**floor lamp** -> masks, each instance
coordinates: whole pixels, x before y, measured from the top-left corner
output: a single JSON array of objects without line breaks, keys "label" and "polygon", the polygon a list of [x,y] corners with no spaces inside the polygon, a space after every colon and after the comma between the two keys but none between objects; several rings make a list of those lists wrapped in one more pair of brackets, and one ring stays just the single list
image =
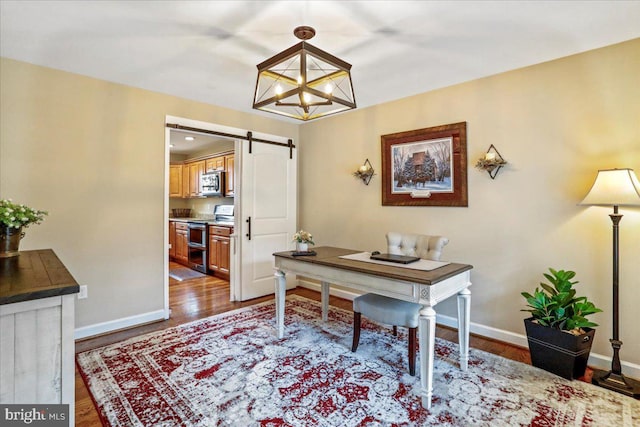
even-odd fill
[{"label": "floor lamp", "polygon": [[613,206],[613,214],[609,215],[613,224],[613,336],[610,340],[613,350],[613,356],[611,370],[607,371],[596,370],[593,375],[592,383],[597,385],[635,398],[640,397],[640,382],[622,375],[619,352],[623,342],[619,340],[619,224],[623,215],[618,213],[618,206],[640,206],[640,183],[632,169],[611,169],[609,170],[600,170],[592,187],[580,205]]}]

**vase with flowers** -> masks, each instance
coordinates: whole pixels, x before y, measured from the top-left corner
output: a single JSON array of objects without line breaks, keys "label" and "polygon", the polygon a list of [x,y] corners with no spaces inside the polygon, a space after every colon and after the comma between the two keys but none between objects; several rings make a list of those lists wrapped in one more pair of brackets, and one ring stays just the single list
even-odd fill
[{"label": "vase with flowers", "polygon": [[304,230],[300,230],[293,235],[292,241],[296,243],[296,252],[309,252],[309,245],[314,245],[313,238],[312,234]]},{"label": "vase with flowers", "polygon": [[30,224],[38,224],[44,220],[44,216],[48,214],[48,212],[31,208],[22,204],[14,204],[11,199],[2,199],[0,202],[0,258],[13,257],[19,255],[19,242],[24,236],[23,228],[27,228]]}]

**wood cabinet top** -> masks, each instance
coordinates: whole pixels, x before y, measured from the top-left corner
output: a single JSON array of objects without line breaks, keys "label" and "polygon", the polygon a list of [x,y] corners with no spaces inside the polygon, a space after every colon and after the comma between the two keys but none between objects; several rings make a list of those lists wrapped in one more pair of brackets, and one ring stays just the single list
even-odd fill
[{"label": "wood cabinet top", "polygon": [[79,293],[79,285],[51,248],[31,251],[21,251],[19,256],[8,258],[0,258],[0,304],[8,304],[75,293]]}]

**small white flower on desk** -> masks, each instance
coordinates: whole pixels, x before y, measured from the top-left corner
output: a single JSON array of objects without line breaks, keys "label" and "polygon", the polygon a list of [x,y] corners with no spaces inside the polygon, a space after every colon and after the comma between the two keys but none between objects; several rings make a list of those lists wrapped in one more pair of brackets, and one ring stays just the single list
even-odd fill
[{"label": "small white flower on desk", "polygon": [[312,234],[303,230],[301,230],[293,235],[292,241],[296,243],[296,252],[308,252],[308,244],[314,245],[313,238]]}]

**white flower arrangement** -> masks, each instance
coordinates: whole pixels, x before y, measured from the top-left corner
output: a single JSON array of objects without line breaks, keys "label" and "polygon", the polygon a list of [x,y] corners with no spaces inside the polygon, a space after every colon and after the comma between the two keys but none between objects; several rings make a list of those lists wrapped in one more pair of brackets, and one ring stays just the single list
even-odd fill
[{"label": "white flower arrangement", "polygon": [[299,243],[305,243],[313,245],[315,245],[312,234],[303,230],[300,230],[293,235],[293,237],[292,241]]},{"label": "white flower arrangement", "polygon": [[28,227],[31,223],[39,224],[44,220],[44,216],[49,214],[48,212],[31,208],[21,204],[14,204],[11,199],[2,199],[0,202],[0,225],[10,228]]}]

